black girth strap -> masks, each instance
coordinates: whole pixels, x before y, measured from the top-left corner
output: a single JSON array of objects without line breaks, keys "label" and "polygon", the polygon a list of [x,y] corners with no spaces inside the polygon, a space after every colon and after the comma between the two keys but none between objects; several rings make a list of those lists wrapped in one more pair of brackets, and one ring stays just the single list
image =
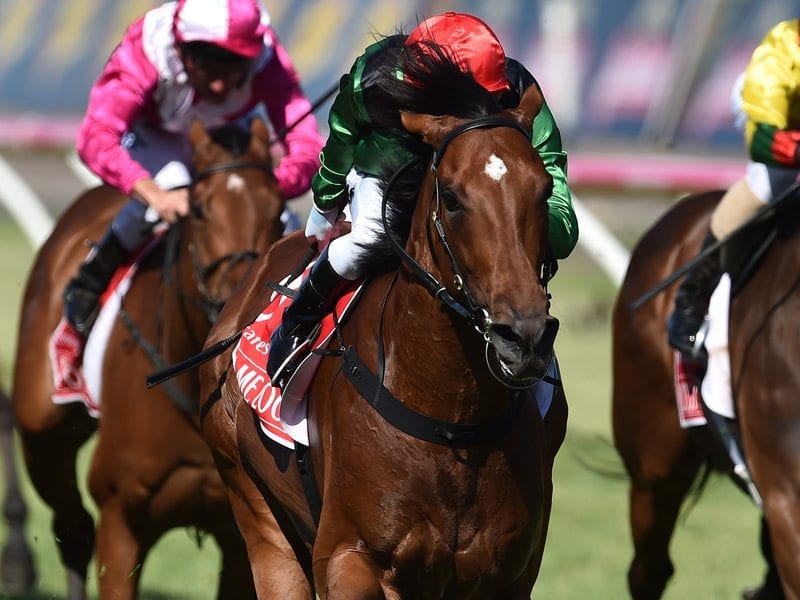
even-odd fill
[{"label": "black girth strap", "polygon": [[295,448],[296,460],[303,488],[312,517],[316,526],[319,526],[321,516],[322,504],[322,499],[317,484],[314,473],[310,448],[302,444],[295,443]]},{"label": "black girth strap", "polygon": [[513,397],[509,410],[497,417],[480,423],[472,424],[457,423],[435,419],[411,410],[395,398],[388,389],[378,382],[377,378],[362,361],[351,345],[343,351],[344,373],[367,402],[388,422],[401,431],[415,438],[433,443],[455,447],[462,447],[489,442],[497,439],[508,433],[514,424],[523,402],[522,394],[516,393]]}]

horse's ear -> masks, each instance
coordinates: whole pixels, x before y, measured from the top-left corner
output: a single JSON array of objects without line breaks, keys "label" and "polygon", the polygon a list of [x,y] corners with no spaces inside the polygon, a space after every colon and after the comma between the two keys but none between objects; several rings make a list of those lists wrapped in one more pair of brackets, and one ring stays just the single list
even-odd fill
[{"label": "horse's ear", "polygon": [[251,122],[250,132],[251,130],[251,140],[257,139],[266,144],[269,140],[269,133],[265,122],[259,117],[254,117]]},{"label": "horse's ear", "polygon": [[270,154],[270,138],[268,129],[265,122],[259,116],[252,119],[250,127],[250,139],[248,152],[257,157],[261,157],[265,161],[271,165],[272,163],[272,158]]},{"label": "horse's ear", "polygon": [[538,85],[532,83],[525,91],[517,108],[511,111],[515,119],[526,129],[530,129],[533,121],[540,111],[543,103],[543,98]]},{"label": "horse's ear", "polygon": [[428,115],[401,111],[400,116],[402,124],[407,131],[414,134],[420,135],[426,143],[436,148],[440,145],[446,134],[452,128],[447,126],[446,122],[453,117]]},{"label": "horse's ear", "polygon": [[200,147],[200,145],[209,140],[209,136],[205,128],[199,119],[194,119],[190,129],[189,138],[194,148]]}]

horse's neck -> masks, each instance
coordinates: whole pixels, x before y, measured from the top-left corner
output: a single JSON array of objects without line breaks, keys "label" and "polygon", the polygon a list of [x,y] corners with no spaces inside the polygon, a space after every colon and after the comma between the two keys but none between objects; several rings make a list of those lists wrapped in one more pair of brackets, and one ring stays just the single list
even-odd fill
[{"label": "horse's neck", "polygon": [[[211,326],[209,319],[202,308],[205,303],[197,281],[200,276],[195,272],[192,255],[189,249],[193,241],[191,227],[184,227],[182,231],[176,233],[178,240],[166,240],[167,244],[173,243],[177,246],[172,249],[166,248],[167,256],[164,263],[162,276],[163,284],[161,291],[164,310],[163,319],[165,351],[184,352],[194,352],[201,346]],[[170,259],[168,253],[174,253]]]},{"label": "horse's neck", "polygon": [[[388,299],[384,319],[387,324],[384,338],[386,346],[386,372],[385,385],[391,390],[405,390],[397,397],[410,408],[437,418],[454,421],[475,421],[492,416],[504,410],[506,398],[510,402],[509,391],[492,377],[485,363],[485,346],[479,334],[460,317],[435,300],[419,283],[400,277]],[[491,398],[492,402],[482,402],[481,398]]]}]

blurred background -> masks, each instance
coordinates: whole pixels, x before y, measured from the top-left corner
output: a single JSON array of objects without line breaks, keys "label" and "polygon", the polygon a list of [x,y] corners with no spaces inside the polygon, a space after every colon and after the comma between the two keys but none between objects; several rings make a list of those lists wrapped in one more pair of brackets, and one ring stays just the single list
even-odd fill
[{"label": "blurred background", "polygon": [[[576,148],[591,143],[684,149],[736,151],[740,139],[732,127],[726,100],[733,81],[745,65],[755,44],[776,21],[794,16],[800,2],[787,0],[506,0],[488,3],[480,0],[408,0],[401,2],[366,0],[266,0],[276,29],[292,56],[310,98],[320,96],[346,69],[376,33],[389,33],[400,27],[408,31],[420,19],[450,9],[474,13],[492,25],[509,53],[526,64],[542,84],[569,147]],[[75,125],[85,106],[88,89],[128,23],[157,3],[151,0],[3,0],[0,4],[0,110],[4,119],[0,141],[32,141],[40,124],[38,141],[71,144]]]},{"label": "blurred background", "polygon": [[[567,440],[557,460],[553,517],[536,597],[549,599],[626,598],[625,575],[631,552],[627,520],[627,485],[610,439],[610,312],[633,245],[645,229],[683,193],[727,186],[744,173],[743,142],[730,114],[731,87],[760,39],[778,21],[800,16],[800,0],[374,0],[265,0],[277,33],[291,55],[310,101],[320,99],[375,36],[413,28],[419,20],[447,10],[467,11],[482,17],[497,33],[509,54],[523,62],[539,81],[563,134],[581,230],[581,245],[562,265],[552,287],[554,312],[562,324],[557,345],[571,410]],[[0,387],[9,391],[22,295],[33,255],[64,208],[86,187],[96,182],[74,156],[74,140],[90,87],[129,22],[160,2],[153,0],[0,0],[0,286]],[[759,581],[763,567],[757,548],[757,511],[728,482],[713,479],[700,503],[682,518],[672,549],[677,572],[665,598],[736,598],[743,587]],[[143,598],[213,598],[217,570],[215,549],[206,544],[197,552],[193,536],[177,531],[162,542],[145,569]],[[40,591],[30,598],[62,598],[65,589],[49,527],[49,515],[24,481],[31,508],[29,535],[40,569]],[[315,113],[325,133],[328,101]],[[294,203],[299,213],[307,209],[308,197]],[[91,445],[85,450],[83,469],[90,459]]]}]

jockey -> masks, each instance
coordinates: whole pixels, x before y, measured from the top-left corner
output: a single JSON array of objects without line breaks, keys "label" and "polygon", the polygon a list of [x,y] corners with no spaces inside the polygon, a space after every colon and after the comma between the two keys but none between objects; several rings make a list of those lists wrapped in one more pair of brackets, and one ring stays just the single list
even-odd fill
[{"label": "jockey", "polygon": [[188,214],[192,151],[187,134],[195,117],[208,129],[240,121],[262,103],[275,131],[294,125],[284,139],[286,153],[274,170],[281,196],[290,200],[306,192],[320,163],[318,157],[323,142],[292,63],[277,38],[261,0],[177,0],[151,10],[130,25],[90,92],[87,112],[78,133],[77,150],[84,163],[106,183],[131,197],[63,292],[65,318],[85,340],[98,314],[98,301],[119,265],[136,249],[151,238],[157,222],[171,224]]},{"label": "jockey", "polygon": [[[332,309],[340,293],[347,284],[363,275],[363,259],[385,234],[381,218],[382,204],[380,174],[387,163],[398,156],[414,159],[413,144],[407,143],[410,135],[399,127],[382,127],[373,120],[380,100],[386,100],[378,88],[381,74],[389,72],[403,80],[402,68],[397,64],[404,51],[413,54],[435,45],[497,99],[500,108],[516,107],[524,90],[538,82],[519,62],[507,57],[497,37],[487,24],[472,15],[448,12],[421,22],[407,37],[401,34],[387,37],[369,46],[342,78],[329,116],[330,134],[321,155],[321,166],[312,183],[314,202],[306,227],[306,236],[310,243],[317,243],[322,252],[310,274],[301,285],[284,314],[282,324],[272,335],[267,368],[274,385],[283,386],[302,360],[301,349],[323,316]],[[553,181],[552,195],[549,199],[549,245],[554,258],[561,259],[568,256],[577,242],[578,227],[566,178],[566,154],[562,148],[560,133],[548,106],[544,103],[532,126],[531,139]],[[353,226],[349,234],[339,236],[339,222],[343,219],[342,211],[349,200]]]},{"label": "jockey", "polygon": [[[753,53],[740,84],[739,109],[745,117],[744,134],[749,160],[744,178],[730,186],[711,216],[710,230],[703,244],[704,249],[722,239],[741,226],[766,204],[774,200],[796,181],[800,170],[800,83],[797,73],[800,68],[800,19],[780,22],[769,31]],[[701,354],[702,336],[698,335],[704,323],[711,295],[722,275],[719,252],[715,252],[689,272],[676,293],[674,310],[667,322],[669,344],[687,355]]]}]

